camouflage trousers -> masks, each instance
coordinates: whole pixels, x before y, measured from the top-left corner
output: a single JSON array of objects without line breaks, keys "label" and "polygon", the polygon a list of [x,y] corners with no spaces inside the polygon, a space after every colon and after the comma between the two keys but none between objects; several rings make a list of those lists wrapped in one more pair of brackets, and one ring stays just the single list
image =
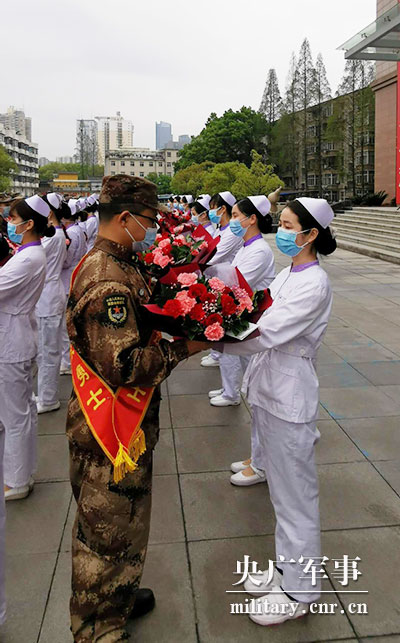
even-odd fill
[{"label": "camouflage trousers", "polygon": [[146,554],[149,532],[151,507],[152,451],[148,450],[140,459],[136,471],[128,475],[118,484],[114,483],[111,463],[107,457],[80,448],[70,442],[70,473],[73,492],[78,505],[72,540],[72,594],[70,603],[71,627],[75,643],[115,643],[128,639],[125,626],[135,601],[135,593],[140,583]]}]

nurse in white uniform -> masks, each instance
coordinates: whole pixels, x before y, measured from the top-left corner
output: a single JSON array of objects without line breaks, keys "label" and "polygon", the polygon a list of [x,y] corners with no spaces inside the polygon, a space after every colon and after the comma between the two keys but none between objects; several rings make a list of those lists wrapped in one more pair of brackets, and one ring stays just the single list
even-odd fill
[{"label": "nurse in white uniform", "polygon": [[88,214],[86,222],[87,248],[88,253],[93,247],[95,243],[98,233],[99,223],[98,217],[96,216],[97,206],[95,197],[92,195],[87,198],[87,202],[85,210]]},{"label": "nurse in white uniform", "polygon": [[182,200],[181,199],[184,209],[185,213],[190,215],[191,213],[191,208],[194,202],[193,196],[191,195],[183,195]]},{"label": "nurse in white uniform", "polygon": [[[258,478],[267,479],[270,496],[276,516],[275,542],[277,563],[271,579],[265,571],[255,578],[257,584],[248,579],[245,583],[245,590],[258,596],[261,614],[251,614],[250,618],[258,624],[269,625],[281,623],[288,619],[302,616],[309,611],[309,604],[320,598],[320,579],[313,585],[311,574],[304,573],[304,564],[281,561],[299,561],[303,555],[306,563],[310,558],[317,560],[321,556],[318,482],[314,451],[320,435],[316,425],[319,400],[319,387],[315,367],[316,355],[327,327],[332,304],[332,292],[328,276],[319,264],[317,256],[331,254],[337,246],[329,227],[335,215],[326,200],[303,197],[292,202],[282,211],[276,241],[278,248],[292,258],[292,265],[281,271],[270,287],[273,304],[264,314],[259,323],[260,337],[241,343],[224,345],[224,351],[238,355],[253,355],[246,374],[248,399],[252,407],[254,427],[257,433],[252,440],[251,466],[242,462],[233,464],[233,469],[242,468],[238,475],[250,476],[256,483]],[[286,609],[291,601],[295,605],[296,611]]]},{"label": "nurse in white uniform", "polygon": [[12,204],[7,227],[9,239],[20,244],[16,253],[0,271],[0,389],[3,397],[0,406],[0,430],[5,432],[4,467],[4,487],[6,500],[25,498],[33,487],[32,476],[36,469],[37,412],[33,395],[32,368],[37,352],[37,329],[35,309],[44,285],[46,274],[46,256],[40,240],[44,236],[55,236],[54,226],[48,227],[49,206],[37,195]]},{"label": "nurse in white uniform", "polygon": [[38,385],[37,408],[38,414],[54,411],[60,408],[59,393],[59,374],[61,361],[62,343],[62,332],[65,307],[65,293],[61,278],[61,272],[67,256],[67,239],[61,224],[61,196],[56,193],[50,193],[43,197],[51,209],[49,220],[55,228],[55,235],[51,238],[42,238],[42,246],[45,250],[47,265],[47,272],[44,287],[36,308],[36,315],[38,319],[38,353],[37,357],[38,373]]},{"label": "nurse in white uniform", "polygon": [[[62,203],[62,212],[63,222],[70,240],[65,261],[61,273],[61,279],[63,284],[65,296],[65,308],[68,297],[72,272],[81,259],[86,254],[87,248],[85,234],[79,226],[77,222],[78,214],[75,200],[70,200],[68,204]],[[69,351],[69,340],[64,316],[62,336],[62,356],[60,370],[60,375],[71,374]]]},{"label": "nurse in white uniform", "polygon": [[214,238],[216,231],[216,226],[213,225],[210,220],[208,214],[210,206],[210,195],[205,195],[198,198],[192,205],[191,211],[192,217],[191,221],[196,225],[201,224],[210,235]]},{"label": "nurse in white uniform", "polygon": [[[232,261],[232,266],[238,268],[254,292],[268,288],[275,277],[275,264],[272,250],[262,235],[272,231],[272,219],[270,215],[271,204],[264,194],[243,199],[233,206],[230,227],[233,234],[245,241]],[[237,356],[224,353],[221,357],[219,362],[222,382],[222,388],[209,392],[210,404],[214,406],[240,405],[240,389],[243,375],[250,360],[249,356]]]},{"label": "nurse in white uniform", "polygon": [[[222,263],[230,263],[234,258],[239,249],[243,244],[243,239],[233,234],[229,224],[232,213],[232,208],[236,202],[236,199],[232,193],[228,191],[224,191],[213,195],[210,201],[209,217],[212,223],[217,226],[214,236],[220,235],[220,240],[218,244],[216,253],[208,263],[211,266]],[[201,366],[206,367],[212,367],[219,366],[220,355],[216,350],[212,350],[209,354],[203,357],[201,361]]]}]

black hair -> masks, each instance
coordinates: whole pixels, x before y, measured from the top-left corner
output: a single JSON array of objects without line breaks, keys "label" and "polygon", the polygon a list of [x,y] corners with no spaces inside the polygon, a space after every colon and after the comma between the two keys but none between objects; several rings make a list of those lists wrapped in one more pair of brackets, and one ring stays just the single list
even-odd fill
[{"label": "black hair", "polygon": [[181,199],[179,195],[176,195],[174,198],[174,200],[178,201],[179,204],[181,200]]},{"label": "black hair", "polygon": [[232,206],[225,201],[218,192],[211,197],[210,202],[214,207],[219,208],[225,206],[227,213],[230,219],[232,212]]},{"label": "black hair", "polygon": [[97,211],[98,207],[98,205],[95,201],[95,203],[91,205],[87,205],[85,208],[85,212],[89,213],[93,213]]},{"label": "black hair", "polygon": [[182,203],[188,204],[188,202],[185,195],[184,197],[183,195],[181,202],[182,200]]},{"label": "black hair", "polygon": [[2,233],[0,233],[0,261],[1,261],[7,257],[10,253],[10,247],[7,242],[6,238],[4,237]]},{"label": "black hair", "polygon": [[68,220],[74,220],[74,214],[73,216],[69,206],[64,200],[61,204],[60,213],[61,211],[61,218]]},{"label": "black hair", "polygon": [[115,216],[120,214],[125,211],[130,211],[133,215],[136,211],[136,213],[140,214],[146,209],[152,209],[147,206],[143,204],[137,203],[114,203],[116,204],[108,203],[100,203],[98,207],[99,212],[99,216],[100,222],[107,223],[111,221]]},{"label": "black hair", "polygon": [[301,202],[296,199],[287,203],[287,207],[296,215],[303,230],[309,230],[313,228],[317,229],[319,234],[313,242],[313,246],[318,253],[325,256],[334,252],[337,246],[336,242],[329,227],[323,228],[310,213]]},{"label": "black hair", "polygon": [[206,208],[198,202],[197,201],[190,205],[192,209],[193,207],[198,215],[205,213],[203,212],[206,212],[208,216],[208,212]]},{"label": "black hair", "polygon": [[236,205],[242,214],[244,214],[247,218],[254,214],[257,218],[257,222],[261,233],[266,234],[270,233],[272,230],[272,217],[268,214],[264,216],[257,209],[249,198],[246,198],[239,201]]},{"label": "black hair", "polygon": [[174,199],[172,196],[168,198],[168,201],[172,203],[173,203]]},{"label": "black hair", "polygon": [[48,219],[31,208],[24,199],[21,199],[12,205],[10,212],[16,212],[20,216],[23,221],[27,221],[32,220],[34,224],[34,231],[41,237],[53,237],[55,234],[55,229],[53,225],[48,226]]},{"label": "black hair", "polygon": [[87,220],[88,216],[87,210],[86,209],[79,212],[79,217],[81,222],[85,222]]}]

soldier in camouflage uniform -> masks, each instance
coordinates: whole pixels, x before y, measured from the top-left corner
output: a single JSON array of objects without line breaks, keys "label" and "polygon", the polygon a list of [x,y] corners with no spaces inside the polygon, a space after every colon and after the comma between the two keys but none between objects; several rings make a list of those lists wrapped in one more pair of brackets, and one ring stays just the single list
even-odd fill
[{"label": "soldier in camouflage uniform", "polygon": [[156,387],[151,401],[141,426],[145,434],[146,450],[139,460],[137,469],[117,484],[113,479],[113,466],[94,437],[86,421],[75,393],[71,397],[68,410],[67,429],[70,451],[70,473],[73,492],[78,506],[73,532],[72,563],[71,629],[76,643],[112,643],[129,639],[124,626],[139,604],[142,595],[142,605],[136,613],[144,613],[154,599],[151,590],[139,590],[148,540],[151,505],[152,451],[158,441],[159,425],[160,384],[180,361],[204,348],[202,343],[183,340],[171,342],[162,338],[156,345],[148,345],[152,332],[141,320],[138,307],[149,300],[150,292],[147,280],[132,261],[132,238],[136,243],[144,239],[146,229],[154,227],[158,207],[156,186],[144,179],[122,175],[104,177],[100,199],[100,230],[95,246],[81,264],[71,290],[67,310],[67,326],[72,345],[93,370],[114,390],[121,386]]}]

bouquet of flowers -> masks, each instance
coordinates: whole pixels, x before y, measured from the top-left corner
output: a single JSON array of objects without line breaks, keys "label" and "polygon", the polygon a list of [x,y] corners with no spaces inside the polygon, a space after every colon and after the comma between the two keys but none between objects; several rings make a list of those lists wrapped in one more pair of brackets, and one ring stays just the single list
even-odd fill
[{"label": "bouquet of flowers", "polygon": [[197,226],[192,234],[185,234],[180,231],[176,236],[168,232],[159,233],[153,246],[146,251],[138,254],[135,259],[154,277],[159,277],[166,273],[171,267],[184,265],[194,263],[203,265],[211,258],[216,251],[216,248],[219,241],[219,237],[214,239],[202,226]]},{"label": "bouquet of flowers", "polygon": [[190,270],[190,266],[183,270],[176,269],[160,280],[160,286],[153,298],[154,303],[148,304],[143,307],[146,311],[152,327],[167,332],[172,335],[207,341],[233,341],[237,338],[241,339],[257,330],[254,323],[272,302],[268,291],[260,291],[253,294],[240,272],[236,269],[236,285],[229,286],[216,276],[209,278],[198,271]]},{"label": "bouquet of flowers", "polygon": [[[191,221],[191,214],[186,212],[182,212],[176,208],[172,210],[164,213],[160,213],[160,216],[158,220],[160,227],[163,232],[169,232],[173,234],[178,234],[181,232],[189,232],[193,230],[195,226]],[[179,228],[182,226],[181,230]]]}]

